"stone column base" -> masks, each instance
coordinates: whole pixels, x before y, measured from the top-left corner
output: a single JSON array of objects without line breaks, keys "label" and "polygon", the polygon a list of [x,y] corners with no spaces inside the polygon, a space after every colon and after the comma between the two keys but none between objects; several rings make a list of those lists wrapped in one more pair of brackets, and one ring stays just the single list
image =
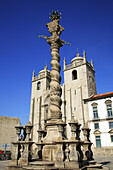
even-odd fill
[{"label": "stone column base", "polygon": [[79,163],[76,161],[65,161],[65,168],[78,168],[79,170]]},{"label": "stone column base", "polygon": [[47,161],[56,161],[56,154],[58,151],[58,147],[55,145],[51,145],[53,144],[49,145],[45,145],[42,150],[42,160]]},{"label": "stone column base", "polygon": [[59,162],[55,162],[55,167],[60,168],[64,168],[64,162],[62,161],[57,161]]},{"label": "stone column base", "polygon": [[18,161],[18,165],[23,166],[27,166],[28,164],[28,160],[19,159]]},{"label": "stone column base", "polygon": [[10,162],[10,166],[17,166],[18,161],[16,160],[11,160]]}]

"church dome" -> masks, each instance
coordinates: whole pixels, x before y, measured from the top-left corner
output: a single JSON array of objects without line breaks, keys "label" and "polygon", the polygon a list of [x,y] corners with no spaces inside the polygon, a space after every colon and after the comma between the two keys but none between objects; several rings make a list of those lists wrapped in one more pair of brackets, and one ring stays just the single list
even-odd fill
[{"label": "church dome", "polygon": [[40,74],[45,73],[45,70],[42,70],[38,73]]},{"label": "church dome", "polygon": [[49,72],[51,71],[47,70],[47,66],[46,64],[43,71],[42,69],[39,73],[39,75],[45,73],[46,72],[51,73]]},{"label": "church dome", "polygon": [[82,63],[83,61],[83,57],[80,57],[78,51],[76,57],[71,60],[71,64],[78,63]]}]

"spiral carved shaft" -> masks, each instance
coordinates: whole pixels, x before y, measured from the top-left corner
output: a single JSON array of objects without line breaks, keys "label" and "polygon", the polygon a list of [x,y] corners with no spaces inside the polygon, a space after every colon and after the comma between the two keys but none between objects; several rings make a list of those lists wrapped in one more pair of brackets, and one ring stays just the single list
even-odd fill
[{"label": "spiral carved shaft", "polygon": [[60,71],[61,69],[59,62],[60,62],[59,50],[63,45],[64,41],[61,40],[60,37],[61,34],[64,29],[61,25],[59,25],[60,14],[58,12],[54,12],[54,10],[50,16],[50,17],[52,21],[46,24],[51,35],[50,37],[47,37],[47,43],[50,44],[52,52],[51,51],[52,59],[51,64],[52,68],[51,72],[50,75],[51,73],[50,93],[50,108],[49,106],[50,114],[50,120],[56,120],[61,119],[62,116],[61,111],[61,95],[62,91],[60,83],[61,81]]},{"label": "spiral carved shaft", "polygon": [[53,120],[51,119],[57,120],[55,119],[60,119],[62,115],[61,112],[61,95],[62,91],[60,83],[61,81],[60,71],[61,69],[59,62],[60,62],[60,58],[58,49],[52,49],[51,56],[52,54],[52,59],[51,63],[52,69],[50,75],[51,73],[51,78],[50,89],[51,87],[50,96],[50,115],[51,113],[50,119]]}]

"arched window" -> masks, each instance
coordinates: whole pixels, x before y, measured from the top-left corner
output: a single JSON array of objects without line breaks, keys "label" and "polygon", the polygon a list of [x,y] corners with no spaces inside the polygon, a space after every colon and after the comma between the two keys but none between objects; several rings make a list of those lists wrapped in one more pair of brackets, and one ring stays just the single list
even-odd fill
[{"label": "arched window", "polygon": [[37,90],[40,90],[41,83],[39,81],[37,84]]},{"label": "arched window", "polygon": [[72,72],[72,80],[76,80],[77,78],[77,72],[78,71],[74,70]]}]

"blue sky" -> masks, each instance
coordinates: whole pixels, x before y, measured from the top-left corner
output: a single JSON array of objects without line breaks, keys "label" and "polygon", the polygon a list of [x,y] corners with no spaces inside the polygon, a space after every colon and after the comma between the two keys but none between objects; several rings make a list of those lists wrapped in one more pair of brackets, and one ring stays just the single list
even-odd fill
[{"label": "blue sky", "polygon": [[[53,10],[59,10],[62,14],[62,18],[60,24],[64,27],[64,31],[61,36],[61,39],[72,43],[72,46],[66,45],[63,46],[60,51],[61,61],[61,67],[63,67],[63,60],[65,56],[67,64],[70,64],[71,59],[76,55],[77,47],[81,56],[84,49],[86,51],[86,55],[89,62],[93,59],[94,63],[94,67],[96,72],[97,94],[113,91],[113,82],[112,78],[113,72],[113,8],[113,0],[45,0],[0,0],[0,81],[1,79],[0,88],[0,116],[5,116],[20,117],[23,125],[28,122],[30,107],[31,85],[32,76],[32,72],[35,68],[36,76],[40,70],[43,69],[45,64],[47,64],[49,69],[51,69],[50,63],[51,59],[50,48],[45,39],[38,38],[38,35],[45,35],[50,36],[47,27],[44,25],[49,22],[49,13]],[[63,75],[63,71],[61,69],[61,75]],[[63,84],[63,77],[62,82]]]}]

